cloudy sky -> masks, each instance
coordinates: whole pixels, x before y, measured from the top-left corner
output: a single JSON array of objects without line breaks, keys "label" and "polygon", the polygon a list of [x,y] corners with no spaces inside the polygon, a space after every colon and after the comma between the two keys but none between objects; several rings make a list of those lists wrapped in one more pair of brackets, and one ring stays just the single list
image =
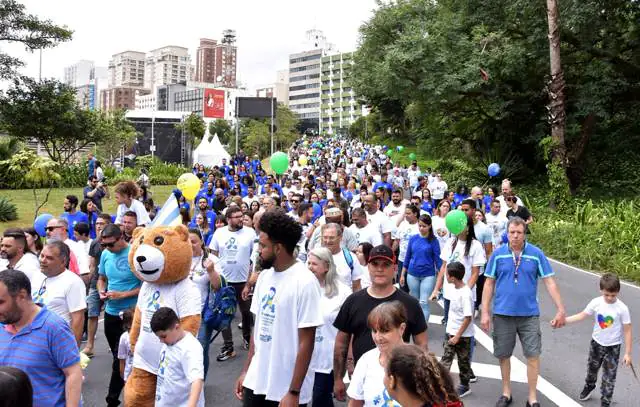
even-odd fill
[{"label": "cloudy sky", "polygon": [[[288,68],[288,54],[305,50],[304,43],[306,30],[314,28],[323,30],[329,41],[337,45],[339,51],[352,51],[357,47],[359,26],[370,17],[375,4],[374,0],[229,0],[113,0],[103,1],[71,0],[21,0],[29,12],[74,30],[73,40],[43,53],[43,77],[62,78],[64,67],[82,59],[94,60],[98,66],[106,66],[111,55],[126,50],[148,51],[166,45],[175,45],[189,47],[194,65],[196,48],[201,37],[220,39],[223,29],[235,29],[237,33],[238,59],[238,78],[251,87],[275,81],[276,70]],[[1,44],[4,51],[24,59],[28,66],[22,72],[33,77],[38,77],[38,54],[27,53],[21,46]]]}]

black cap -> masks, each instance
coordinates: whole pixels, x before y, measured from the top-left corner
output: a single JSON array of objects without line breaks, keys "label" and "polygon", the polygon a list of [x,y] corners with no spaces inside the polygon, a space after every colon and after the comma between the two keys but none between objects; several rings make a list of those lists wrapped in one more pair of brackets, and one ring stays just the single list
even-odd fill
[{"label": "black cap", "polygon": [[378,245],[371,250],[369,256],[369,262],[373,261],[374,259],[381,258],[395,264],[395,257],[392,249],[385,245]]}]

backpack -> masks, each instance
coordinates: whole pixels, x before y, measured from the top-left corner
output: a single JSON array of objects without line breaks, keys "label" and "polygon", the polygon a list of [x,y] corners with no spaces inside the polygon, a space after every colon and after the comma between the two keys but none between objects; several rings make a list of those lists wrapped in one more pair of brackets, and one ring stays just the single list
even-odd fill
[{"label": "backpack", "polygon": [[237,305],[236,293],[234,287],[230,286],[221,274],[220,279],[221,286],[217,291],[209,290],[205,304],[202,311],[203,318],[202,322],[211,328],[216,331],[220,331],[230,325],[235,316]]},{"label": "backpack", "polygon": [[342,248],[343,254],[345,258],[345,260],[351,271],[351,274],[353,274],[354,268],[353,256],[349,250],[345,248]]}]

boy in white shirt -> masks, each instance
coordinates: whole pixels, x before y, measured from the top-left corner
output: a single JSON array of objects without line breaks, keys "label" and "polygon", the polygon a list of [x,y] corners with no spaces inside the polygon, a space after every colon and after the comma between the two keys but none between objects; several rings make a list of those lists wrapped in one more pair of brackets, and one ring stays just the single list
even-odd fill
[{"label": "boy in white shirt", "polygon": [[130,331],[133,319],[133,309],[126,309],[120,313],[120,318],[121,316],[124,331],[120,337],[118,349],[118,356],[120,367],[120,375],[125,382],[130,374],[133,360],[133,352],[130,343],[129,331]]},{"label": "boy in white shirt", "polygon": [[441,362],[446,369],[450,369],[454,356],[457,356],[460,373],[460,383],[456,391],[461,398],[471,393],[469,383],[473,374],[471,368],[471,342],[475,334],[472,322],[474,310],[474,302],[472,291],[464,281],[465,271],[464,265],[459,262],[452,262],[447,265],[446,272],[447,281],[454,285],[455,289],[450,302],[444,347],[444,353]]},{"label": "boy in white shirt", "polygon": [[632,331],[630,316],[628,308],[621,300],[617,298],[621,288],[619,279],[616,274],[606,273],[601,277],[599,285],[602,295],[590,301],[583,311],[566,319],[566,324],[581,321],[593,315],[595,321],[592,336],[588,359],[588,368],[585,386],[579,396],[579,400],[584,401],[589,399],[596,386],[598,371],[602,365],[601,400],[601,406],[606,407],[610,406],[614,389],[621,347],[624,335],[625,351],[623,358],[623,364],[627,366],[631,365]]},{"label": "boy in white shirt", "polygon": [[155,313],[150,321],[151,329],[163,344],[160,359],[157,378],[155,406],[184,407],[204,407],[204,395],[203,390],[204,378],[203,350],[198,340],[190,333],[183,330],[176,314],[170,307],[160,307]]}]

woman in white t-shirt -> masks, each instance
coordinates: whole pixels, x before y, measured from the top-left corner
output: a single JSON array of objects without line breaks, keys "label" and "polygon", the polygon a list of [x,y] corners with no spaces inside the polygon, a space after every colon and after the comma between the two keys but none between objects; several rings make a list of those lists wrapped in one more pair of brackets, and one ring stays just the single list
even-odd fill
[{"label": "woman in white t-shirt", "polygon": [[342,283],[338,277],[332,254],[327,248],[315,248],[308,253],[307,265],[309,269],[317,278],[322,289],[322,294],[320,305],[324,324],[316,329],[315,345],[310,368],[315,371],[315,376],[312,400],[312,406],[333,406],[333,352],[335,341],[338,331],[333,324],[342,304],[351,293],[351,288]]},{"label": "woman in white t-shirt", "polygon": [[370,312],[367,320],[376,348],[364,353],[357,363],[348,388],[347,393],[350,398],[349,407],[371,407],[386,406],[401,407],[390,395],[384,385],[385,369],[389,361],[391,352],[395,347],[403,344],[402,336],[406,328],[407,322],[407,312],[403,304],[398,301],[380,303]]},{"label": "woman in white t-shirt", "polygon": [[[221,283],[220,279],[220,275],[215,269],[215,264],[219,259],[207,251],[202,235],[199,229],[189,229],[189,237],[193,253],[189,277],[196,285],[200,294],[200,308],[203,312],[209,294],[220,288]],[[207,374],[209,365],[209,351],[210,340],[214,330],[202,321],[200,327],[197,338],[204,350],[204,363],[205,379]]]},{"label": "woman in white t-shirt", "polygon": [[115,188],[115,198],[118,205],[115,224],[121,224],[124,214],[128,211],[132,211],[136,213],[138,226],[145,225],[151,222],[149,215],[142,202],[137,199],[140,193],[139,189],[135,182],[131,181],[125,181],[117,184]]},{"label": "woman in white t-shirt", "polygon": [[443,251],[445,243],[450,239],[451,235],[446,226],[445,218],[451,209],[451,204],[446,200],[442,200],[438,205],[435,214],[432,218],[432,225],[434,233],[439,242],[441,253]]},{"label": "woman in white t-shirt", "polygon": [[463,264],[465,268],[465,274],[463,280],[471,289],[474,302],[476,299],[476,294],[475,285],[479,275],[480,270],[486,263],[486,253],[483,246],[475,237],[473,222],[472,218],[467,217],[467,225],[461,233],[451,238],[445,245],[440,256],[442,261],[442,265],[438,274],[436,285],[431,295],[430,299],[435,301],[441,288],[443,289],[444,305],[444,311],[443,326],[447,324],[450,301],[454,294],[455,290],[455,286],[447,281],[445,276],[447,264],[458,261]]}]

